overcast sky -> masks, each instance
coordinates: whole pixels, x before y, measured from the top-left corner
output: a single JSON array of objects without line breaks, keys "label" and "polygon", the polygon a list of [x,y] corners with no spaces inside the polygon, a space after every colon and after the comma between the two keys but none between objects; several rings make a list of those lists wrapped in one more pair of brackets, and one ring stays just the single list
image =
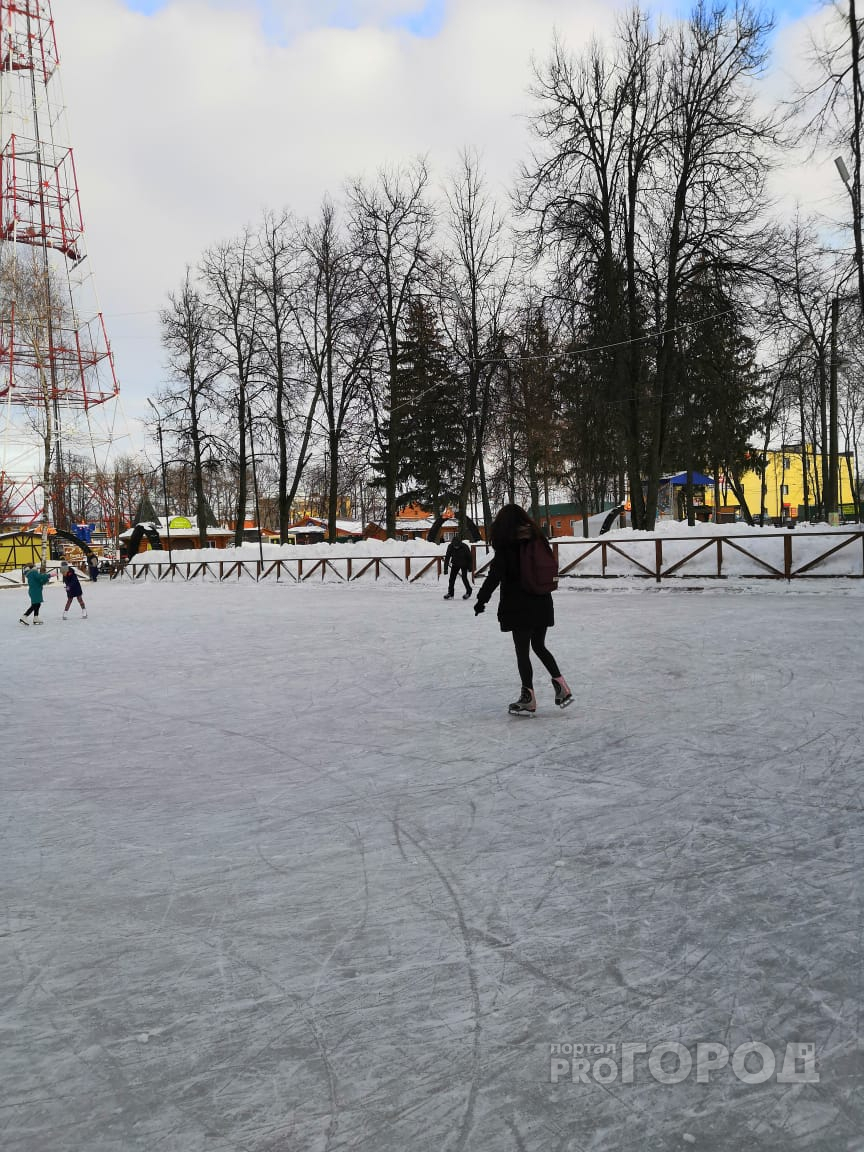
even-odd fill
[{"label": "overcast sky", "polygon": [[[505,190],[529,146],[525,127],[532,55],[545,57],[555,27],[574,51],[608,28],[619,5],[615,0],[53,0],[63,85],[87,231],[87,242],[129,417],[144,415],[146,398],[165,380],[157,313],[205,248],[257,222],[263,209],[289,207],[301,215],[314,213],[326,192],[338,198],[347,177],[373,173],[382,164],[427,154],[435,177],[443,180],[466,144],[481,151],[490,182]],[[804,52],[806,23],[820,7],[818,0],[781,0],[777,4],[776,63],[769,90],[782,91]],[[836,172],[824,157],[800,166],[784,178],[784,190],[798,193],[806,208],[841,208]],[[651,8],[675,17],[688,6],[668,0]]]}]

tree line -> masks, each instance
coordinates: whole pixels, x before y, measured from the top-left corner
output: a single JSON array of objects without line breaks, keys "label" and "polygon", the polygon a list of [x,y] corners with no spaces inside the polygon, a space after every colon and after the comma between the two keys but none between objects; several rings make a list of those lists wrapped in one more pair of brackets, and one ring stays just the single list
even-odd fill
[{"label": "tree line", "polygon": [[[838,465],[844,446],[857,459],[864,401],[859,359],[864,273],[861,236],[860,27],[854,0],[837,4],[823,44],[814,49],[810,84],[789,107],[768,107],[758,88],[769,62],[770,19],[759,6],[698,1],[688,18],[666,25],[638,6],[621,16],[611,37],[573,55],[557,38],[535,71],[531,113],[532,145],[506,207],[489,190],[478,153],[467,149],[440,190],[422,158],[347,182],[338,200],[326,197],[313,218],[268,209],[257,224],[206,250],[160,313],[170,382],[155,398],[174,463],[202,526],[215,518],[207,471],[227,477],[238,543],[251,498],[252,451],[259,493],[283,534],[299,497],[315,492],[332,540],[344,512],[378,519],[393,536],[400,507],[418,500],[437,514],[452,506],[462,529],[474,508],[486,524],[501,500],[526,500],[535,515],[553,492],[566,491],[588,513],[629,496],[633,526],[650,530],[656,519],[661,477],[669,470],[709,473],[733,493],[748,518],[765,510],[746,507],[741,476],[759,467],[769,443],[799,443],[814,511],[836,506]],[[767,193],[768,176],[794,149],[835,145],[849,158],[850,245],[819,218],[781,219]],[[806,445],[812,445],[822,466],[814,469]]]}]

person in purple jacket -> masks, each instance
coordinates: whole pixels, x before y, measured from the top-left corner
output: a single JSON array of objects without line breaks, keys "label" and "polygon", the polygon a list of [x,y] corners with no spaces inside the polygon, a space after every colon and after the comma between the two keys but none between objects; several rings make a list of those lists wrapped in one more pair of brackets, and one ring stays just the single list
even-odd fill
[{"label": "person in purple jacket", "polygon": [[76,572],[67,562],[63,561],[61,565],[62,578],[66,589],[67,599],[62,619],[67,620],[69,610],[73,599],[77,599],[82,611],[82,618],[87,618],[87,611],[83,597],[81,585]]}]

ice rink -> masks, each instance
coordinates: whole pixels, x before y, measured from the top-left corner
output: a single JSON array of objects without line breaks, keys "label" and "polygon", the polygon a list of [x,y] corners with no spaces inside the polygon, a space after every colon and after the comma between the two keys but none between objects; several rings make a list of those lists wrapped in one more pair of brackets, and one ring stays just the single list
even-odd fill
[{"label": "ice rink", "polygon": [[[577,698],[570,710],[556,711],[547,677],[536,674],[541,711],[533,720],[505,715],[519,688],[510,640],[499,632],[492,608],[476,619],[470,603],[441,601],[444,586],[100,583],[85,587],[90,619],[61,622],[62,592],[49,589],[41,630],[18,625],[25,592],[0,592],[3,663],[0,972],[0,1146],[4,1152],[662,1152],[680,1149],[846,1152],[864,1148],[862,735],[864,591],[857,582],[693,588],[621,583],[560,591],[550,643]],[[719,1044],[731,1051],[750,1041],[771,1048],[780,1074],[787,1045],[814,1045],[816,1076],[749,1083],[727,1068],[665,1084],[638,1058],[632,1084],[592,1065],[586,1082],[551,1073],[552,1045],[620,1045]]]}]

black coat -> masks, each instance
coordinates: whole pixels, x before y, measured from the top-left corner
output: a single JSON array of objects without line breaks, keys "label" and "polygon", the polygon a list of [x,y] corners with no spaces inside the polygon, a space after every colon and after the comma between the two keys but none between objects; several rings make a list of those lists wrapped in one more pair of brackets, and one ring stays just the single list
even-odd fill
[{"label": "black coat", "polygon": [[63,580],[68,598],[76,598],[82,596],[82,588],[76,572],[70,567],[63,576]]},{"label": "black coat", "polygon": [[470,569],[472,561],[471,552],[470,548],[461,540],[454,539],[448,546],[445,554],[444,565],[445,573],[451,565],[455,572]]},{"label": "black coat", "polygon": [[536,594],[530,593],[523,589],[520,577],[520,554],[527,541],[520,541],[494,553],[489,571],[477,596],[477,604],[487,604],[499,583],[501,588],[498,612],[498,618],[501,630],[506,632],[523,629],[536,630],[554,627],[554,609],[552,593]]}]

